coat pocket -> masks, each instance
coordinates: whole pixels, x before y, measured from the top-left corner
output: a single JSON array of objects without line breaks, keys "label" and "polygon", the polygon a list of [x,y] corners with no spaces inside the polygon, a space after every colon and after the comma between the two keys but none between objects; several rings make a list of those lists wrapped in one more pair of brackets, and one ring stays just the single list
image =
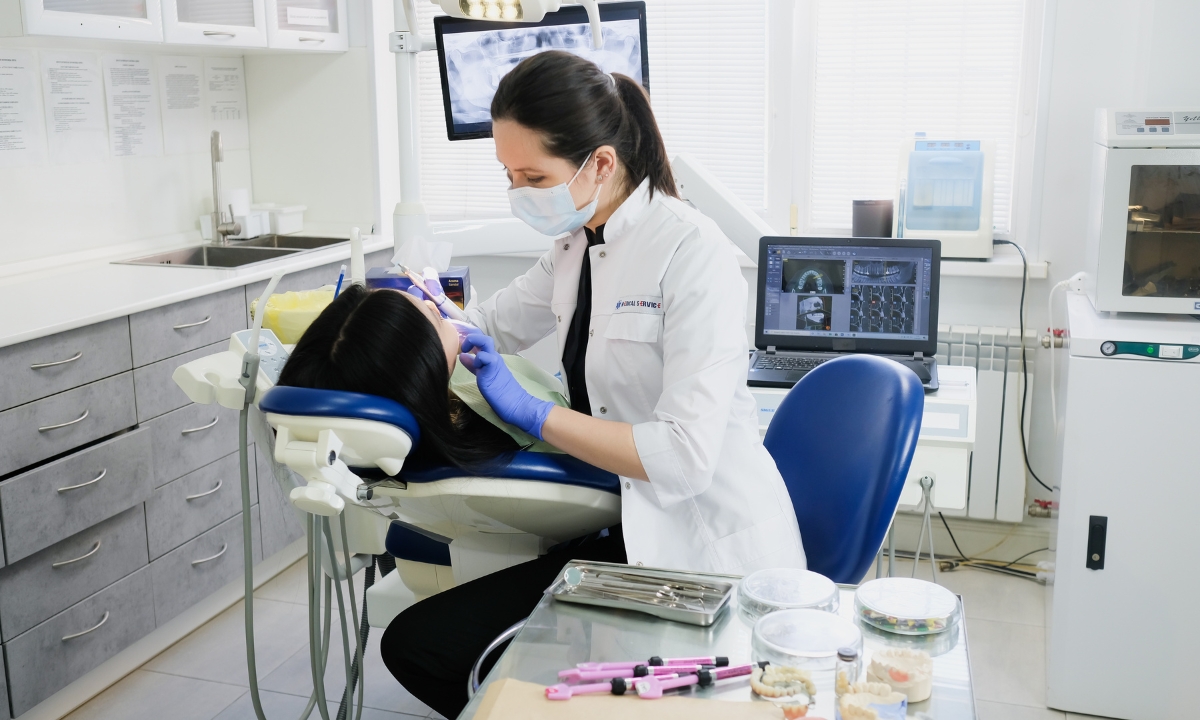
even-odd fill
[{"label": "coat pocket", "polygon": [[663,319],[662,315],[635,313],[619,313],[611,316],[604,334],[605,338],[611,340],[625,340],[638,342],[655,343],[659,341],[662,335]]}]

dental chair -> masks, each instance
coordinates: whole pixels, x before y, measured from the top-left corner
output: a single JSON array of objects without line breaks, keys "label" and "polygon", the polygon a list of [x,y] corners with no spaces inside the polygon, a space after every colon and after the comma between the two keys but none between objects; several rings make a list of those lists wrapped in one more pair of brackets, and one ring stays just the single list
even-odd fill
[{"label": "dental chair", "polygon": [[619,478],[566,455],[520,451],[506,464],[489,473],[469,474],[455,467],[417,467],[405,462],[420,440],[420,429],[411,413],[393,400],[357,393],[278,386],[264,392],[257,405],[275,434],[273,458],[306,481],[290,490],[289,498],[300,511],[344,519],[351,551],[363,555],[388,554],[395,558],[397,571],[381,579],[368,591],[369,623],[383,629],[409,604],[464,582],[534,558],[556,544],[607,528],[620,522]]}]

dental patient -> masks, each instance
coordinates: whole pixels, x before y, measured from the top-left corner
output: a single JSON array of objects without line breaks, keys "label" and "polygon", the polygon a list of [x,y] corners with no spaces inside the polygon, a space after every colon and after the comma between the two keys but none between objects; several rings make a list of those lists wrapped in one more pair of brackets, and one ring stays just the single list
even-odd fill
[{"label": "dental patient", "polygon": [[[408,459],[416,465],[451,464],[469,471],[483,471],[503,464],[518,450],[557,452],[553,447],[500,420],[482,396],[471,373],[459,360],[461,338],[454,325],[444,319],[432,303],[392,289],[369,290],[355,284],[344,291],[323,311],[301,337],[280,375],[278,385],[345,391],[379,396],[394,400],[412,412],[421,427],[421,440]],[[505,364],[525,390],[541,399],[567,407],[556,380],[520,356],[503,356]]]}]

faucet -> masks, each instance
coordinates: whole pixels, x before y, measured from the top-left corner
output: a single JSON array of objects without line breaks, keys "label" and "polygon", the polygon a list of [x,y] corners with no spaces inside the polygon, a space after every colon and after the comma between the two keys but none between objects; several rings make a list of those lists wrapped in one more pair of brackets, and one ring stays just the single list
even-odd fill
[{"label": "faucet", "polygon": [[223,222],[223,214],[220,208],[220,164],[223,160],[223,150],[220,131],[213,131],[211,135],[211,149],[213,196],[213,204],[212,223],[213,233],[212,244],[219,246],[228,246],[228,236],[241,234],[242,230],[240,223],[235,222],[232,204],[229,208],[229,222]]}]

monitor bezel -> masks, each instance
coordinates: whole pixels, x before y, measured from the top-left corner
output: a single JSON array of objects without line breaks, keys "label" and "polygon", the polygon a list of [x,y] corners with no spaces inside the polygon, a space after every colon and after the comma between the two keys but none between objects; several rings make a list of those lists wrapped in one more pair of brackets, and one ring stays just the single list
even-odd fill
[{"label": "monitor bezel", "polygon": [[[447,67],[443,39],[446,25],[453,26],[457,32],[469,32],[485,30],[500,30],[574,24],[588,24],[587,10],[581,5],[563,6],[560,10],[546,14],[543,20],[535,23],[501,22],[440,16],[434,18],[434,30],[438,59],[443,104],[448,140],[452,141],[487,138],[493,137],[490,126],[486,130],[462,132],[456,132],[450,102]],[[602,23],[615,13],[637,10],[640,27],[640,34],[643,87],[650,92],[649,58],[648,53],[646,3],[642,0],[627,2],[602,3],[598,4]]]},{"label": "monitor bezel", "polygon": [[[937,336],[940,284],[941,242],[937,240],[877,238],[766,236],[759,241],[755,346],[762,351],[773,345],[777,350],[792,351],[817,351],[910,354],[921,352],[928,357],[937,353]],[[764,319],[766,300],[766,279],[768,247],[773,245],[798,246],[864,247],[921,247],[932,249],[930,285],[929,337],[928,341],[864,338],[844,338],[764,334]]]}]

